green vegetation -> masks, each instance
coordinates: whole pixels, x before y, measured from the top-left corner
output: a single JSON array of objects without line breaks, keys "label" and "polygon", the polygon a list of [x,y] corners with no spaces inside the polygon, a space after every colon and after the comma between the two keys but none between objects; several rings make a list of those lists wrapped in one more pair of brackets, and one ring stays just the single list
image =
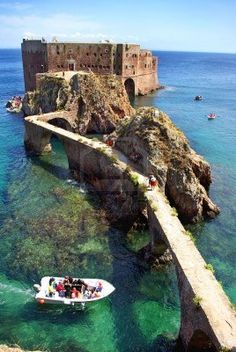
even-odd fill
[{"label": "green vegetation", "polygon": [[134,186],[138,186],[139,182],[138,181],[138,175],[137,175],[133,173],[129,173],[129,175],[130,179]]},{"label": "green vegetation", "polygon": [[[12,234],[12,243],[6,253],[6,262],[8,274],[21,279],[28,278],[36,281],[50,272],[73,273],[76,267],[79,267],[80,272],[86,271],[88,266],[93,263],[94,252],[98,252],[102,262],[109,262],[111,259],[104,250],[107,246],[107,239],[99,235],[105,232],[107,226],[98,221],[102,214],[97,213],[90,204],[89,199],[81,201],[81,195],[75,192],[73,188],[64,186],[60,190],[58,186],[51,191],[54,196],[56,201],[54,207],[41,215],[30,218],[26,215],[21,217],[21,222],[16,225],[14,230],[17,235]],[[7,230],[7,226],[11,227],[11,223],[9,219],[9,224],[6,223],[4,233],[0,232],[2,237]],[[14,250],[14,256],[11,255]]]},{"label": "green vegetation", "polygon": [[151,208],[154,212],[158,210],[158,209],[157,205],[153,202],[151,202],[150,205]]},{"label": "green vegetation", "polygon": [[95,149],[97,150],[97,151],[101,153],[106,154],[106,148],[104,147],[99,147]]},{"label": "green vegetation", "polygon": [[221,347],[219,351],[220,352],[231,352],[229,351],[231,350],[226,347]]},{"label": "green vegetation", "polygon": [[195,244],[196,240],[196,239],[193,235],[189,230],[186,230],[185,233]]},{"label": "green vegetation", "polygon": [[204,268],[210,271],[211,271],[214,275],[215,271],[212,265],[212,264],[207,264],[203,267],[206,267]]},{"label": "green vegetation", "polygon": [[132,170],[131,170],[130,166],[127,166],[125,170],[125,172],[129,175],[130,174]]},{"label": "green vegetation", "polygon": [[109,155],[109,159],[111,160],[113,164],[117,164],[119,161],[118,157],[114,155]]},{"label": "green vegetation", "polygon": [[169,204],[169,199],[168,201],[167,197],[165,197],[165,203],[168,204]]},{"label": "green vegetation", "polygon": [[178,216],[178,213],[175,207],[172,207],[171,215],[174,216]]},{"label": "green vegetation", "polygon": [[231,304],[231,308],[235,311],[236,311],[236,304],[232,303]]},{"label": "green vegetation", "polygon": [[202,298],[199,296],[195,295],[193,299],[193,303],[197,309],[199,308],[202,301]]}]

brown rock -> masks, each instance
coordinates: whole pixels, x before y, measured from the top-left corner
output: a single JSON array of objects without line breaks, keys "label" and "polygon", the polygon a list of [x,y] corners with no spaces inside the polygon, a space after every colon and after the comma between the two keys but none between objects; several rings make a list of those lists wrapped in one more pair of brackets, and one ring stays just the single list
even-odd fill
[{"label": "brown rock", "polygon": [[71,113],[70,123],[74,131],[84,134],[89,133],[110,133],[115,130],[118,121],[128,115],[132,115],[134,111],[129,102],[127,94],[121,80],[112,75],[96,75],[92,73],[77,73],[68,80],[62,77],[58,77],[53,74],[45,74],[40,81],[38,90],[33,92],[26,93],[23,102],[23,110],[26,115],[32,115],[51,112],[59,110],[65,110]]},{"label": "brown rock", "polygon": [[[213,218],[219,213],[219,209],[210,199],[207,194],[212,178],[209,164],[200,156],[191,149],[188,140],[184,135],[172,122],[167,115],[157,109],[148,107],[138,109],[135,116],[124,122],[120,126],[117,130],[117,135],[116,146],[132,160],[136,162],[136,167],[144,174],[155,174],[160,187],[166,194],[172,203],[176,208],[182,220],[189,222],[195,222],[207,218]],[[136,160],[133,159],[135,155]]]}]

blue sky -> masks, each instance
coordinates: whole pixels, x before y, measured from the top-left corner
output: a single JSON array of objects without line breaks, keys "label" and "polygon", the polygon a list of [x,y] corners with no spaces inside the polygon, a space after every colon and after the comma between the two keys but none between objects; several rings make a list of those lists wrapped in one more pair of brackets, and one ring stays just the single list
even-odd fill
[{"label": "blue sky", "polygon": [[152,49],[163,50],[222,52],[236,52],[236,0],[109,0],[82,0],[37,0],[29,0],[15,1],[0,0],[0,48],[14,47],[19,47],[23,37],[44,37],[49,40],[54,36],[63,41],[93,42],[108,39],[118,42],[126,42],[139,43],[144,47]]}]

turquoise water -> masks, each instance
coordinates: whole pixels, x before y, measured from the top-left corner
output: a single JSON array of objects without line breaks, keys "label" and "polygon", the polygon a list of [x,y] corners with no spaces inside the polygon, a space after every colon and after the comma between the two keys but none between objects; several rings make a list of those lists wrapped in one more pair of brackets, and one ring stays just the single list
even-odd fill
[{"label": "turquoise water", "polygon": [[[136,231],[127,235],[112,228],[106,223],[98,200],[85,186],[72,182],[63,146],[57,140],[53,140],[53,154],[37,158],[26,154],[23,145],[24,126],[21,117],[5,113],[4,104],[10,96],[23,93],[22,66],[19,50],[0,50],[0,225],[0,343],[16,343],[26,349],[37,349],[53,351],[125,351],[174,351],[179,327],[179,308],[177,284],[173,266],[169,266],[158,272],[151,271],[138,261],[136,251],[148,242],[148,233]],[[235,205],[234,198],[236,183],[235,143],[236,55],[172,53],[161,52],[160,57],[160,78],[162,83],[167,85],[167,89],[146,97],[137,99],[136,104],[158,106],[170,114],[176,124],[184,130],[194,148],[206,157],[213,167],[214,180],[210,192],[212,197],[222,209],[220,216],[214,220],[190,227],[197,239],[197,245],[208,262],[214,265],[217,277],[223,284],[231,299],[236,303],[236,275],[234,271],[236,246],[235,233]],[[31,288],[33,283],[38,282],[41,275],[77,275],[83,277],[102,277],[112,282],[117,289],[113,295],[98,303],[92,303],[84,311],[69,307],[38,306],[35,302]],[[206,116],[210,111],[221,115],[214,121],[208,121]],[[196,103],[192,98],[200,93],[206,100]]]},{"label": "turquoise water", "polygon": [[[216,219],[190,227],[197,240],[197,245],[206,261],[214,266],[217,279],[222,282],[225,290],[233,302],[236,303],[236,273],[235,269],[236,259],[236,204],[235,200],[236,188],[236,79],[236,55],[229,54],[160,52],[156,53],[160,58],[160,73],[161,83],[167,85],[166,89],[152,95],[138,99],[137,105],[154,105],[168,113],[176,125],[185,132],[193,148],[205,158],[211,164],[213,176],[213,182],[210,189],[210,196],[221,207],[221,213]],[[212,112],[218,115],[215,120],[208,120],[207,115]],[[202,95],[205,100],[198,102],[192,100],[197,95]]]},{"label": "turquoise water", "polygon": [[[168,267],[157,273],[151,271],[138,261],[136,251],[148,243],[148,232],[139,232],[125,234],[109,227],[105,220],[98,199],[84,186],[72,181],[63,147],[58,140],[53,140],[53,153],[39,158],[25,154],[23,143],[24,125],[21,117],[7,113],[4,108],[5,101],[13,95],[23,93],[22,71],[20,51],[12,50],[0,50],[0,145],[1,149],[0,158],[0,281],[0,343],[17,344],[26,349],[38,349],[52,351],[84,351],[88,352],[105,351],[157,351],[173,351],[179,326],[179,308],[176,278],[173,266]],[[34,300],[34,294],[31,288],[43,275],[67,275],[83,277],[100,277],[111,281],[117,289],[111,297],[100,302],[89,304],[83,312],[79,308],[48,306],[38,306]]]}]

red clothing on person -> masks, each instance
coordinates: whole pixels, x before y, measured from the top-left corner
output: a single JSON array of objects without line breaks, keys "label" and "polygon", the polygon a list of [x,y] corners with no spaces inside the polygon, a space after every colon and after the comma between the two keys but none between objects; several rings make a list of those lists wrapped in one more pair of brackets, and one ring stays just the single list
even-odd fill
[{"label": "red clothing on person", "polygon": [[61,283],[59,283],[56,287],[56,291],[59,292],[64,290],[64,285]]}]

